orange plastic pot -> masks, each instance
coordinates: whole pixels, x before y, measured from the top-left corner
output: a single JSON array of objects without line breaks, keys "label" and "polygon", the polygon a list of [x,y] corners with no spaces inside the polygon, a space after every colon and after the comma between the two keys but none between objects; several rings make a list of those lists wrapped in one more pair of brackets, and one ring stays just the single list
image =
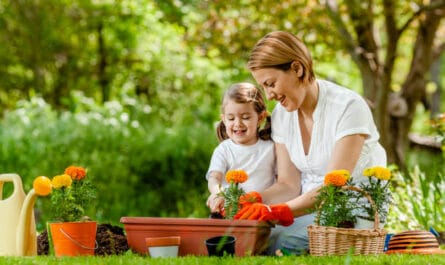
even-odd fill
[{"label": "orange plastic pot", "polygon": [[85,222],[70,222],[54,223],[50,223],[50,230],[52,242],[54,247],[54,251],[56,256],[72,256],[89,255],[93,255],[96,248],[96,239],[97,223],[93,221],[89,221]]}]

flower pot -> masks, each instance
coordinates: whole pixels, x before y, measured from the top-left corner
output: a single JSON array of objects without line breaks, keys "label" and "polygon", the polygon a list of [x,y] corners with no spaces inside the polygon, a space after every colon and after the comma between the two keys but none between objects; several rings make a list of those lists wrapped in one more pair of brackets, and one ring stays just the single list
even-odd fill
[{"label": "flower pot", "polygon": [[145,239],[146,245],[148,249],[148,252],[151,257],[177,257],[180,243],[180,237],[178,236],[172,236],[170,237],[150,237]]},{"label": "flower pot", "polygon": [[[374,229],[374,225],[375,221],[373,219],[372,221],[364,218],[358,217],[357,216],[354,226],[355,229]],[[384,225],[385,224],[380,222],[378,226],[379,229],[383,229]]]},{"label": "flower pot", "polygon": [[208,252],[204,241],[214,236],[230,235],[236,237],[235,256],[241,256],[261,254],[267,247],[271,227],[269,223],[253,220],[238,220],[218,219],[196,218],[172,218],[150,217],[122,217],[120,221],[124,226],[129,247],[134,251],[141,254],[148,254],[145,238],[153,237],[181,236],[178,256],[194,255],[199,256],[207,256]]},{"label": "flower pot", "polygon": [[208,252],[209,256],[222,256],[229,255],[233,256],[235,253],[235,246],[236,238],[232,236],[215,236],[217,237],[212,237],[206,240],[205,242]]},{"label": "flower pot", "polygon": [[87,221],[85,222],[73,222],[51,223],[49,224],[50,228],[51,237],[54,248],[54,252],[56,256],[69,256],[90,255],[94,255],[94,251],[96,247],[96,235],[97,223],[93,221]]}]

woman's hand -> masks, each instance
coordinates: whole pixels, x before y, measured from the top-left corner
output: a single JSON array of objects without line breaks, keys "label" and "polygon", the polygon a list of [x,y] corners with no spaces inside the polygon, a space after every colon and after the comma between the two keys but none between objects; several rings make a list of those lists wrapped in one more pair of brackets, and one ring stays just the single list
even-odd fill
[{"label": "woman's hand", "polygon": [[286,226],[292,225],[294,221],[294,217],[291,210],[287,204],[278,204],[269,206],[265,204],[259,203],[252,203],[254,204],[247,205],[240,210],[234,217],[234,219],[243,219],[265,221],[270,221],[281,225]]}]

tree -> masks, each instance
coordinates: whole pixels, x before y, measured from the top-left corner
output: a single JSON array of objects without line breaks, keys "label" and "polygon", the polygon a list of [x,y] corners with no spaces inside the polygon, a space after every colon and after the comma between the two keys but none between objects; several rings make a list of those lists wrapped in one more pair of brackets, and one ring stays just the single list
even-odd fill
[{"label": "tree", "polygon": [[[433,56],[439,56],[445,49],[445,43],[439,35],[442,20],[445,16],[445,0],[433,0],[426,4],[411,2],[416,6],[415,10],[408,10],[399,2],[391,0],[383,0],[380,8],[383,13],[383,20],[385,31],[381,39],[374,27],[379,18],[374,1],[344,1],[343,5],[344,9],[339,8],[337,1],[330,0],[325,3],[326,10],[341,37],[343,44],[360,70],[364,89],[364,96],[372,102],[374,116],[381,135],[382,143],[386,148],[390,162],[403,166],[405,161],[404,156],[408,143],[408,134],[412,125],[417,105],[425,97],[429,71],[433,61]],[[415,35],[415,40],[412,46],[412,53],[410,65],[405,78],[401,85],[400,91],[393,91],[392,86],[396,60],[399,56],[398,50],[402,44],[402,35],[408,31]],[[348,28],[345,22],[345,15],[353,26]],[[346,10],[344,14],[339,10]]]},{"label": "tree", "polygon": [[[356,1],[352,0],[298,1],[289,0],[278,3],[274,1],[263,1],[261,5],[256,5],[256,1],[243,1],[237,4],[220,1],[208,9],[206,20],[199,29],[199,42],[205,40],[205,45],[200,45],[208,52],[215,48],[236,58],[247,59],[246,52],[250,50],[258,39],[269,31],[280,29],[295,32],[314,50],[323,47],[324,59],[335,54],[335,49],[340,49],[348,53],[358,68],[362,79],[363,95],[369,102],[377,125],[381,135],[381,141],[387,151],[389,161],[404,167],[404,155],[408,145],[408,133],[412,125],[417,105],[426,98],[426,86],[429,80],[429,72],[434,58],[439,58],[445,49],[444,35],[445,27],[443,20],[445,13],[445,0],[419,1],[372,0]],[[411,48],[411,55],[404,54]],[[209,32],[214,32],[206,40]]]}]

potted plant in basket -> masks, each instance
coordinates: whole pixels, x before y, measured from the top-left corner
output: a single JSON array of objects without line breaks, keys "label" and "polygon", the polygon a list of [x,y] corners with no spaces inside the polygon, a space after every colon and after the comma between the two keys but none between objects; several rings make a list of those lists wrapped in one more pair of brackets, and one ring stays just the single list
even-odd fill
[{"label": "potted plant in basket", "polygon": [[[70,166],[65,169],[64,173],[53,177],[50,181],[47,177],[41,176],[35,179],[36,186],[50,188],[51,219],[54,222],[50,222],[48,232],[53,244],[56,256],[90,255],[94,254],[97,223],[89,218],[85,216],[85,210],[96,197],[95,189],[87,178],[87,171],[82,167],[74,166]],[[68,245],[59,245],[59,239],[65,243]]]},{"label": "potted plant in basket", "polygon": [[[316,198],[315,209],[316,215],[315,220],[315,224],[307,226],[309,239],[309,250],[311,254],[316,256],[329,255],[342,255],[347,254],[352,248],[355,254],[377,254],[383,252],[384,240],[386,235],[386,231],[382,229],[357,229],[354,225],[358,213],[365,207],[372,207],[374,212],[378,210],[374,202],[373,196],[378,199],[382,196],[381,193],[376,193],[376,190],[380,192],[380,186],[371,185],[366,185],[361,188],[354,185],[348,170],[334,170],[325,175],[324,184],[319,190],[319,193]],[[370,202],[368,206],[361,203],[357,198],[365,198]],[[375,169],[373,172],[366,171],[365,174],[369,174],[376,175]]]},{"label": "potted plant in basket", "polygon": [[317,214],[316,221],[317,225],[348,228],[354,227],[355,217],[353,211],[357,206],[350,200],[353,195],[353,191],[343,189],[342,187],[350,183],[351,179],[349,171],[345,170],[335,170],[326,174],[323,187],[319,189],[319,193],[316,199],[315,208]]}]

